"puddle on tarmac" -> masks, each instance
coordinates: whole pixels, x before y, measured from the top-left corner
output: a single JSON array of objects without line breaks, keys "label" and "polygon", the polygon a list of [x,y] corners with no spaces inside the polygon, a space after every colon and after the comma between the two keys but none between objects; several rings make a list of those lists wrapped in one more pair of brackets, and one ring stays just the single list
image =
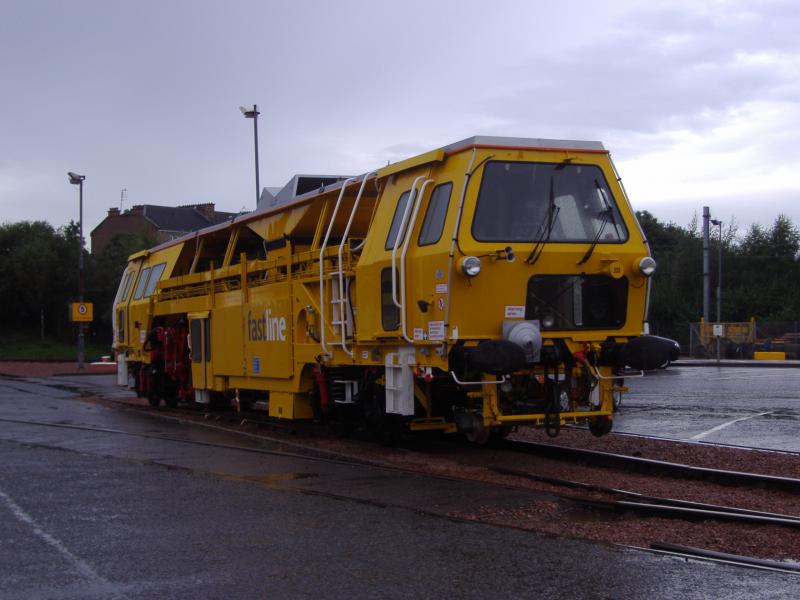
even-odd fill
[{"label": "puddle on tarmac", "polygon": [[288,473],[280,473],[260,475],[234,475],[227,473],[214,473],[217,475],[228,480],[245,481],[256,483],[271,487],[278,483],[319,477],[319,473],[309,472],[290,472]]}]

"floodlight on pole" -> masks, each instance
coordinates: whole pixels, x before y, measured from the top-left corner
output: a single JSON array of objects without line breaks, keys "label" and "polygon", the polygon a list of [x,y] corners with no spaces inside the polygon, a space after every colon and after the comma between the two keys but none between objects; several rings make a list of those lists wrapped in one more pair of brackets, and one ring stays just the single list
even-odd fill
[{"label": "floodlight on pole", "polygon": [[[68,172],[68,176],[70,184],[79,185],[79,249],[78,254],[79,264],[79,302],[83,303],[85,290],[84,275],[84,265],[83,248],[84,244],[82,230],[82,215],[83,211],[82,206],[82,193],[83,183],[85,176],[72,172]],[[83,370],[85,356],[84,323],[80,322],[78,325],[78,368]]]},{"label": "floodlight on pole", "polygon": [[711,219],[710,223],[718,228],[719,237],[718,258],[718,269],[717,294],[716,319],[718,323],[721,322],[721,287],[722,265],[722,220]]},{"label": "floodlight on pole", "polygon": [[252,105],[244,106],[240,106],[240,110],[245,117],[249,119],[253,119],[254,125],[254,137],[255,159],[256,200],[256,208],[257,208],[260,195],[259,168],[258,149],[258,140],[257,125],[259,112],[256,103]]},{"label": "floodlight on pole", "polygon": [[[716,320],[718,324],[721,324],[721,287],[722,265],[722,220],[712,219],[711,218],[710,223],[719,228],[718,265],[718,270],[716,302]],[[716,351],[717,355],[717,362],[719,362],[721,357],[721,344],[720,337],[717,337]]]}]

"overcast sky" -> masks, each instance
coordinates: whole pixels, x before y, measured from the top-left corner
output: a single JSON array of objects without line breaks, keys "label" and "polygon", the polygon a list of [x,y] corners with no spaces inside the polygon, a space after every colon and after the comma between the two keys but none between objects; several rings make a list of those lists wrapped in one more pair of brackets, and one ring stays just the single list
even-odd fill
[{"label": "overcast sky", "polygon": [[258,103],[262,185],[281,186],[295,173],[355,174],[477,134],[600,140],[610,149],[636,210],[647,209],[663,220],[685,225],[708,204],[714,217],[738,221],[741,233],[752,221],[770,225],[781,211],[800,224],[800,5],[797,1],[574,1],[552,2],[512,1],[226,1],[2,0],[0,12],[0,221],[45,219],[57,227],[77,218],[77,190],[67,182],[67,170],[85,174],[84,209],[86,234],[103,219],[109,207],[120,206],[120,189],[129,190],[124,209],[134,204],[176,205],[211,201],[227,212],[255,207],[252,123],[239,114],[239,105]]}]

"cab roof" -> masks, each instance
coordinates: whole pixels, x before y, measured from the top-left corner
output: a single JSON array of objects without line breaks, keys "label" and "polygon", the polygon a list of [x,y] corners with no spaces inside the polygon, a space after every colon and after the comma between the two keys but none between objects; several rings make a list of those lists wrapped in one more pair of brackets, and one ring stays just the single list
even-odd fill
[{"label": "cab roof", "polygon": [[[474,148],[498,148],[549,151],[577,151],[599,153],[608,153],[602,143],[598,141],[492,136],[473,136],[410,158],[377,170],[360,175],[353,179],[360,181],[362,177],[373,178],[381,178],[393,173],[431,162],[440,161],[447,156]],[[150,252],[158,250],[223,229],[234,223],[241,223],[282,211],[288,208],[303,204],[324,193],[340,190],[345,181],[338,181],[329,185],[323,185],[319,188],[297,196],[292,200],[282,204],[260,207],[253,211],[233,217],[229,221],[204,228],[166,242],[151,248]]]}]

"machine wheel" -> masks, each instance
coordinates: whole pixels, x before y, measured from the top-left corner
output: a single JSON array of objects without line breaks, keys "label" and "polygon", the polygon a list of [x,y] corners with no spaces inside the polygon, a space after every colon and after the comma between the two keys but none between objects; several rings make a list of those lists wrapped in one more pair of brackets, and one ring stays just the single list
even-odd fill
[{"label": "machine wheel", "polygon": [[375,440],[385,446],[394,446],[400,442],[405,432],[405,422],[403,417],[399,415],[387,414],[385,408],[386,400],[385,387],[375,384],[364,389],[359,399],[362,405],[363,416],[366,427]]},{"label": "machine wheel", "polygon": [[480,445],[484,445],[488,442],[490,438],[490,434],[489,430],[484,427],[482,427],[466,434],[467,439],[472,443]]},{"label": "machine wheel", "polygon": [[331,431],[332,432],[339,437],[349,437],[353,434],[355,429],[355,425],[351,422],[347,421],[328,421],[328,426]]},{"label": "machine wheel", "polygon": [[318,386],[314,385],[309,392],[308,400],[314,416],[314,422],[319,423],[323,422],[324,418],[322,411],[320,397],[320,392]]},{"label": "machine wheel", "polygon": [[510,425],[503,425],[490,428],[489,441],[486,443],[491,446],[500,446],[505,438],[514,430],[514,426]]},{"label": "machine wheel", "polygon": [[161,398],[156,394],[152,391],[151,392],[148,396],[148,402],[152,408],[157,408],[159,407],[161,402]]},{"label": "machine wheel", "polygon": [[140,364],[134,374],[134,387],[137,397],[146,397],[145,387],[146,389],[146,383],[143,379],[146,375],[146,370]]},{"label": "machine wheel", "polygon": [[385,446],[395,446],[402,440],[405,430],[405,424],[402,416],[398,415],[385,415],[379,429],[375,432],[378,441]]},{"label": "machine wheel", "polygon": [[609,433],[612,429],[613,422],[608,416],[599,416],[589,421],[589,428],[591,433],[596,437],[601,437]]},{"label": "machine wheel", "polygon": [[354,432],[356,428],[356,422],[352,405],[333,404],[329,406],[329,412],[327,416],[327,423],[330,430],[336,435],[340,437],[350,437]]},{"label": "machine wheel", "polygon": [[464,433],[469,442],[481,445],[485,445],[490,440],[491,434],[491,429],[484,426],[482,414],[472,413],[471,416],[472,423],[470,428]]},{"label": "machine wheel", "polygon": [[156,408],[160,406],[162,399],[166,396],[165,389],[164,374],[155,370],[154,368],[148,367],[146,370],[149,377],[147,393],[148,401],[151,407]]}]

